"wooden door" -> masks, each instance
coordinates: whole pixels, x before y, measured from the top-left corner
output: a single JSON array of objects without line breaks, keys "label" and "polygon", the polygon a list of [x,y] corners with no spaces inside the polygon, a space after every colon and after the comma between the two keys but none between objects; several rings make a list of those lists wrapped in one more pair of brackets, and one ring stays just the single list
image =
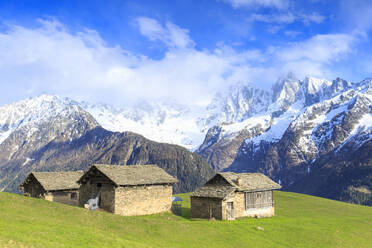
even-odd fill
[{"label": "wooden door", "polygon": [[233,202],[227,202],[227,219],[229,220],[233,220],[235,219],[234,210],[234,206]]}]

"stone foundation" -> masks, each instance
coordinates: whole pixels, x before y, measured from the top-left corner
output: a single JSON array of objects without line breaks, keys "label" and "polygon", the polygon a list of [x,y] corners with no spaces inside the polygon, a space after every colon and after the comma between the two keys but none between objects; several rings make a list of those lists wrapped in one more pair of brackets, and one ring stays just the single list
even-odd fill
[{"label": "stone foundation", "polygon": [[245,211],[245,216],[249,217],[262,218],[268,217],[272,217],[276,214],[275,213],[274,207],[266,207],[268,208],[253,209],[249,209]]}]

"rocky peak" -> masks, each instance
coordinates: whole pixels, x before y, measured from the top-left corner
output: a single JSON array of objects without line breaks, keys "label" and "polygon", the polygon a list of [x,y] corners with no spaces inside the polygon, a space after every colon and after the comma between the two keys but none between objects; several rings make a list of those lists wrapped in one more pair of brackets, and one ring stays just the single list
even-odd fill
[{"label": "rocky peak", "polygon": [[279,107],[280,110],[286,110],[290,105],[298,100],[302,97],[300,85],[300,81],[297,79],[293,73],[289,73],[286,78],[281,78],[273,85],[272,90],[272,101],[275,105]]},{"label": "rocky peak", "polygon": [[249,84],[241,82],[235,85],[229,87],[228,91],[225,93],[217,93],[213,99],[211,103],[207,108],[208,112],[210,113],[206,123],[210,126],[216,125],[223,123],[227,123],[240,122],[252,116],[261,112],[266,111],[270,103],[270,94],[268,91],[250,86]]},{"label": "rocky peak", "polygon": [[99,125],[91,115],[80,107],[76,102],[68,98],[61,98],[57,96],[46,95],[42,95],[35,98],[31,98],[11,104],[0,107],[0,144],[4,142],[11,135],[14,137],[16,133],[26,139],[28,139],[41,131],[39,127],[49,127],[57,125],[55,120],[59,120],[59,124],[58,130],[63,133],[65,128],[69,128],[77,123],[81,123],[84,122],[84,129],[91,129]]},{"label": "rocky peak", "polygon": [[324,92],[323,92],[325,88],[331,84],[329,81],[323,79],[319,79],[311,77],[306,77],[304,81],[303,82],[303,87],[305,98],[305,104],[308,106],[318,102],[323,98]]},{"label": "rocky peak", "polygon": [[361,88],[365,88],[367,89],[366,93],[368,94],[372,94],[372,78],[368,78],[364,80],[358,84],[358,87]]},{"label": "rocky peak", "polygon": [[332,81],[332,83],[331,87],[334,91],[335,93],[338,92],[344,91],[346,89],[350,87],[351,87],[351,83],[349,83],[349,82],[345,80],[340,78],[336,78],[336,79]]}]

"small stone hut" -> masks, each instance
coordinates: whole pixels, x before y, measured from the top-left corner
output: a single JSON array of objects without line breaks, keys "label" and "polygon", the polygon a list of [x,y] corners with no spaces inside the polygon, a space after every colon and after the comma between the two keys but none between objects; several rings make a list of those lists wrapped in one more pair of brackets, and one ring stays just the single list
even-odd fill
[{"label": "small stone hut", "polygon": [[40,198],[51,201],[77,206],[79,202],[79,185],[76,181],[84,174],[83,171],[71,171],[69,172],[33,172],[29,174],[20,186],[20,188],[25,196]]},{"label": "small stone hut", "polygon": [[141,165],[123,166],[101,165],[95,164],[77,181],[80,185],[80,198],[79,205],[84,206],[88,200],[99,196],[99,208],[117,214],[126,216],[151,214],[170,211],[172,203],[172,184],[179,182],[173,177],[156,165]]},{"label": "small stone hut", "polygon": [[273,190],[282,188],[282,187],[266,176],[260,173],[237,173],[228,172],[224,173],[218,173],[204,185],[191,194],[191,218],[213,218],[223,220],[232,220],[241,217],[269,217],[274,216],[274,209]]}]

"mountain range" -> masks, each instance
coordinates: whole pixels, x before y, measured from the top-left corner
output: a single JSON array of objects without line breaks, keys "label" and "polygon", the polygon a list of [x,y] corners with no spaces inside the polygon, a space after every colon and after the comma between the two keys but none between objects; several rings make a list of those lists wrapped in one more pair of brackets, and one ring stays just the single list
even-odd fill
[{"label": "mountain range", "polygon": [[[55,96],[45,95],[0,107],[0,187],[4,190],[14,190],[17,183],[31,170],[77,169],[93,162],[118,163],[159,163],[169,158],[168,152],[172,151],[171,160],[160,164],[174,175],[181,173],[182,182],[177,190],[181,192],[191,190],[208,178],[213,173],[210,167],[216,171],[262,172],[281,184],[285,190],[295,191],[363,204],[372,205],[372,133],[372,78],[354,84],[339,78],[332,81],[310,77],[300,80],[291,73],[275,82],[270,90],[255,88],[246,83],[239,83],[230,87],[227,91],[217,93],[207,106],[185,106],[172,102],[142,102],[134,106],[117,108],[106,104],[93,104]],[[181,162],[186,158],[190,158],[186,165]],[[155,153],[159,157],[154,160]]]},{"label": "mountain range", "polygon": [[179,146],[151,141],[138,134],[130,132],[113,132],[102,128],[92,115],[80,107],[78,103],[70,99],[44,95],[36,98],[24,100],[10,105],[6,105],[0,108],[0,187],[2,191],[18,192],[18,186],[31,171],[60,171],[86,169],[92,164],[97,163],[120,165],[147,164],[156,164],[181,181],[174,188],[175,192],[187,192],[193,190],[212,176],[213,172],[208,163],[199,155]]}]

